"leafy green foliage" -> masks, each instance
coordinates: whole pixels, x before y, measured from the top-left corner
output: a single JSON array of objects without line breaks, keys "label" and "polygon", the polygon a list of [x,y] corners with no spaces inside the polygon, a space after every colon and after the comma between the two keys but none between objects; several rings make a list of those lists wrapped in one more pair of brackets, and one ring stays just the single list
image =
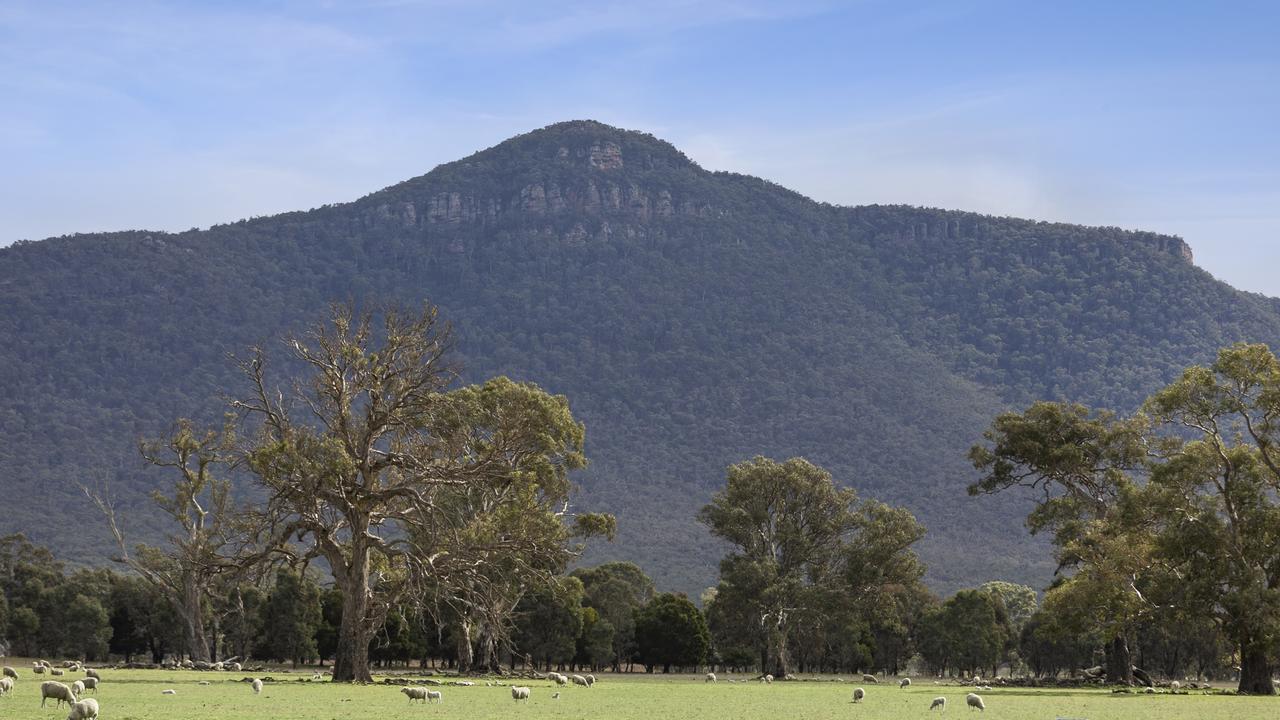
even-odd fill
[{"label": "leafy green foliage", "polygon": [[648,672],[661,667],[664,673],[671,671],[672,667],[695,669],[706,660],[711,642],[706,622],[702,614],[686,596],[673,593],[663,593],[656,596],[637,612],[635,621],[639,660],[646,665]]},{"label": "leafy green foliage", "polygon": [[261,611],[261,625],[263,632],[256,647],[256,656],[281,661],[292,661],[294,665],[313,662],[318,656],[316,637],[322,619],[321,600],[321,591],[314,581],[298,573],[282,568],[276,572],[274,585]]},{"label": "leafy green foliage", "polygon": [[981,590],[963,590],[950,597],[940,608],[925,616],[922,622],[920,649],[922,657],[931,669],[945,673],[950,670],[969,675],[989,669],[995,674],[996,667],[1004,660],[1013,638],[1013,627],[999,597]]}]

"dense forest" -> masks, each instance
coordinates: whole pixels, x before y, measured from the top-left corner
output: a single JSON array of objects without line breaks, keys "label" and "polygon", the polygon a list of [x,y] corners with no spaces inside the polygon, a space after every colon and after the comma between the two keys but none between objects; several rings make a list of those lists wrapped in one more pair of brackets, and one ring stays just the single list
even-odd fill
[{"label": "dense forest", "polygon": [[0,248],[0,533],[21,531],[71,561],[101,563],[112,546],[100,515],[79,489],[79,483],[109,490],[139,539],[159,539],[165,527],[146,509],[158,476],[139,459],[138,438],[163,436],[178,416],[216,422],[228,397],[246,391],[234,360],[256,344],[283,355],[280,336],[314,321],[332,301],[434,303],[454,328],[454,358],[467,382],[503,375],[565,395],[586,430],[587,469],[573,475],[582,488],[574,506],[617,515],[617,541],[593,543],[584,561],[632,560],[663,589],[697,594],[713,583],[724,548],[695,518],[733,463],[755,455],[809,458],[862,496],[907,507],[929,530],[919,546],[931,588],[944,593],[997,578],[1043,587],[1055,566],[1046,545],[1027,542],[1022,522],[1030,506],[1016,493],[971,500],[964,491],[976,474],[964,455],[993,415],[1037,400],[1065,398],[1127,412],[1185,368],[1235,341],[1280,342],[1280,301],[1234,290],[1193,265],[1187,245],[1171,236],[896,206],[833,207],[755,178],[704,171],[666,142],[592,122],[571,122],[534,131],[351,203],[178,233],[136,231],[62,237]]}]

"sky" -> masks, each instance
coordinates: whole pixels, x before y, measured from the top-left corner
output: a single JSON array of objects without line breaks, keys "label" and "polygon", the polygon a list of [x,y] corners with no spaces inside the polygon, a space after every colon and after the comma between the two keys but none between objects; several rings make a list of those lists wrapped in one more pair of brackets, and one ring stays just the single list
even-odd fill
[{"label": "sky", "polygon": [[0,0],[0,244],[77,232],[130,229],[179,230],[352,200],[523,132],[563,120],[590,118],[666,138],[707,169],[747,172],[835,204],[899,203],[1170,233],[1188,240],[1201,267],[1241,289],[1280,295],[1280,2],[1019,2],[963,0],[940,2],[695,0],[501,2],[485,0],[225,0],[203,3]]}]

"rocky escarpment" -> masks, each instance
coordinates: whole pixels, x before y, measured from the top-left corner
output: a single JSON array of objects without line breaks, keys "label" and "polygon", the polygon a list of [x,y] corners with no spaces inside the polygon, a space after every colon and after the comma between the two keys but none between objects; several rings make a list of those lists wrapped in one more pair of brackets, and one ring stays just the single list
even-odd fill
[{"label": "rocky escarpment", "polygon": [[[452,236],[463,230],[483,230],[509,223],[526,225],[531,221],[548,221],[543,232],[557,234],[565,245],[583,245],[593,239],[607,240],[618,226],[644,225],[678,217],[713,217],[716,212],[711,204],[665,184],[653,176],[654,163],[647,153],[633,163],[623,145],[607,139],[574,145],[559,145],[554,152],[556,173],[539,173],[553,177],[524,179],[513,175],[509,187],[477,190],[466,174],[478,163],[461,163],[460,176],[451,188],[444,182],[414,189],[413,198],[392,200],[388,198],[369,206],[363,214],[365,227],[392,225],[428,236]],[[446,248],[453,252],[462,252],[466,246],[457,237],[447,239]],[[556,223],[557,218],[585,218],[599,218],[593,222]]]}]

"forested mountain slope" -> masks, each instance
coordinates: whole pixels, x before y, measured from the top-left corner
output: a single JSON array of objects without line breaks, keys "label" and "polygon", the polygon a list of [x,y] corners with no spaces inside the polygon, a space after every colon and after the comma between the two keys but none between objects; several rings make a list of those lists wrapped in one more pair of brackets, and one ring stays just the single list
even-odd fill
[{"label": "forested mountain slope", "polygon": [[664,141],[591,122],[571,122],[532,132],[351,203],[181,233],[127,232],[63,237],[0,248],[0,533],[20,530],[78,560],[99,560],[109,553],[99,519],[76,485],[108,483],[141,535],[163,531],[144,499],[158,479],[137,460],[136,438],[161,434],[178,415],[217,419],[221,398],[244,390],[228,354],[258,343],[277,350],[280,334],[321,318],[328,302],[433,301],[454,325],[467,380],[503,373],[567,395],[587,430],[590,469],[580,475],[580,506],[619,514],[619,541],[594,547],[589,560],[617,557],[638,560],[662,587],[695,592],[713,582],[720,549],[692,519],[731,464],[754,455],[806,456],[869,496],[908,505],[930,529],[923,553],[939,591],[999,578],[1042,584],[1051,572],[1044,550],[1028,544],[1015,498],[965,498],[970,473],[964,455],[995,412],[1039,398],[1068,397],[1127,409],[1190,363],[1206,360],[1227,342],[1280,340],[1280,303],[1234,290],[1194,266],[1184,242],[1168,236],[896,206],[846,208],[820,204],[760,179],[702,170]]}]

